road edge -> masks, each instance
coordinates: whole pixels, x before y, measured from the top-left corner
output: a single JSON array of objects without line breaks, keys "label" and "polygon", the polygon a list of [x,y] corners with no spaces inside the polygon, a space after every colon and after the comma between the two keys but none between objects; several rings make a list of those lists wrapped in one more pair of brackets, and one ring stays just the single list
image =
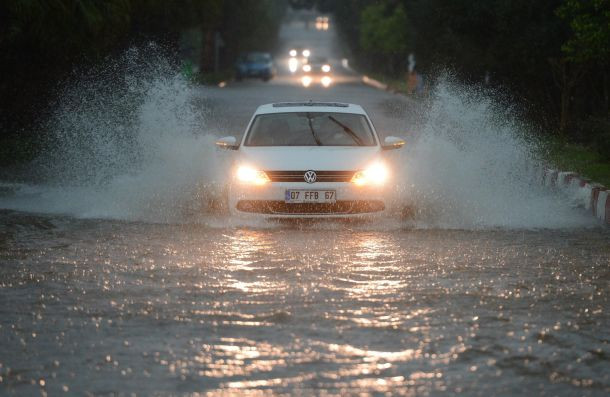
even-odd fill
[{"label": "road edge", "polygon": [[558,189],[566,194],[571,194],[576,200],[579,205],[592,213],[592,215],[610,225],[610,192],[607,187],[598,183],[586,179],[574,172],[569,172],[561,171],[550,168],[544,168],[541,177],[541,183],[546,187]]},{"label": "road edge", "polygon": [[366,75],[361,75],[361,82],[364,84],[380,90],[388,92],[399,96],[408,97],[405,93],[398,90],[392,88],[388,85]]}]

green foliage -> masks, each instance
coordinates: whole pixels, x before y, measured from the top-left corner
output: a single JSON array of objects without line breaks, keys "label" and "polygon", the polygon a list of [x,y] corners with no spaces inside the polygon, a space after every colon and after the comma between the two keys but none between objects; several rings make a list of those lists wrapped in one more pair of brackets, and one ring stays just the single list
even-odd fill
[{"label": "green foliage", "polygon": [[575,62],[604,61],[606,62],[610,60],[610,0],[566,0],[564,4],[557,9],[557,15],[569,24],[572,34],[566,43],[561,47],[568,59]]},{"label": "green foliage", "polygon": [[390,7],[384,2],[368,5],[361,13],[361,21],[360,44],[363,49],[371,53],[376,53],[388,56],[403,55],[407,52],[408,46],[408,40],[406,27],[408,23],[406,13],[401,3],[394,7]]},{"label": "green foliage", "polygon": [[337,23],[340,35],[351,51],[355,53],[360,53],[361,49],[360,45],[361,15],[361,10],[374,3],[372,0],[323,0],[323,9],[334,14],[334,19]]},{"label": "green foliage", "polygon": [[[610,0],[487,0],[483,1],[461,0],[318,0],[318,4],[333,12],[343,38],[350,48],[354,63],[369,73],[378,73],[393,77],[405,76],[407,52],[413,52],[416,57],[416,68],[429,79],[434,77],[436,71],[450,69],[457,79],[480,84],[490,77],[489,84],[512,96],[534,122],[551,134],[561,129],[567,132],[572,131],[571,139],[578,140],[578,123],[593,116],[607,118],[610,111]],[[404,15],[396,16],[395,10],[404,10]],[[603,132],[595,132],[594,136],[601,136]],[[594,138],[587,141],[593,145]]]},{"label": "green foliage", "polygon": [[466,0],[416,0],[411,2],[410,15],[417,33],[416,51],[420,67],[427,68],[439,65],[448,65],[464,78],[473,81],[481,81],[486,72],[490,73],[495,81],[512,86],[521,94],[534,85],[541,88],[546,96],[545,87],[553,86],[552,78],[549,72],[547,58],[558,56],[565,30],[553,13],[560,0],[514,0],[510,1],[498,0],[488,0],[480,2],[474,2]]},{"label": "green foliage", "polygon": [[32,0],[28,1],[20,0],[6,0],[3,5],[6,18],[6,35],[2,35],[0,42],[2,48],[11,48],[15,51],[37,51],[47,57],[61,57],[72,52],[83,51],[87,53],[102,53],[128,30],[131,9],[129,0],[109,0],[101,2],[90,0]]},{"label": "green foliage", "polygon": [[589,117],[584,120],[580,121],[576,124],[576,137],[578,141],[588,145],[595,149],[603,160],[610,161],[610,117]]},{"label": "green foliage", "polygon": [[[596,147],[599,154],[601,158],[607,162],[610,162],[610,132],[607,131],[597,136],[596,137],[595,147]],[[610,171],[608,175],[610,176]]]},{"label": "green foliage", "polygon": [[604,156],[598,151],[589,147],[570,143],[564,139],[554,137],[547,142],[546,160],[561,170],[577,172],[585,177],[609,187],[610,187],[610,158]]},{"label": "green foliage", "polygon": [[0,5],[0,47],[4,61],[9,61],[8,66],[21,64],[27,68],[26,59],[35,61],[39,59],[46,64],[70,64],[77,58],[94,58],[103,56],[139,36],[175,44],[181,32],[196,27],[207,35],[214,31],[219,31],[223,37],[229,52],[236,52],[242,49],[273,44],[279,27],[284,5],[283,0],[172,0],[5,0]]},{"label": "green foliage", "polygon": [[271,51],[275,45],[281,20],[283,16],[284,8],[283,2],[276,0],[259,0],[255,1],[247,0],[232,0],[225,2],[223,12],[224,18],[222,24],[221,33],[224,39],[230,45],[226,50],[227,57],[231,62],[236,59],[240,52],[256,50],[263,51]]}]

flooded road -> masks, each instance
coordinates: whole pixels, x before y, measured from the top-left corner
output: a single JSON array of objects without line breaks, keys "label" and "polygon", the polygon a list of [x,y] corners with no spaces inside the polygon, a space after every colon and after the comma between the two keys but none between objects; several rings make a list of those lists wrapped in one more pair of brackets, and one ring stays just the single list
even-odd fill
[{"label": "flooded road", "polygon": [[[156,395],[269,395],[436,395],[458,393],[469,395],[607,395],[610,391],[610,230],[557,194],[538,185],[531,170],[529,146],[519,137],[519,124],[502,118],[483,100],[441,87],[425,110],[415,101],[358,84],[358,77],[345,70],[332,88],[302,88],[285,74],[268,84],[256,81],[229,84],[226,88],[193,88],[163,75],[148,87],[136,110],[128,145],[103,128],[118,129],[113,118],[94,123],[91,136],[83,126],[89,109],[81,107],[78,120],[71,111],[63,111],[57,119],[66,144],[61,168],[47,167],[58,178],[41,181],[1,181],[0,199],[0,394],[5,395]],[[223,160],[213,148],[213,136],[240,134],[256,105],[269,101],[311,99],[362,103],[382,134],[400,132],[409,141],[397,172],[416,193],[420,210],[413,221],[382,219],[368,223],[279,224],[266,222],[247,222],[201,210],[208,187],[221,177]],[[317,34],[287,25],[283,33],[284,42]],[[316,42],[322,52],[333,49]]]},{"label": "flooded road", "polygon": [[280,225],[264,227],[218,227],[202,225],[165,225],[36,216],[4,211],[0,219],[3,225],[0,270],[2,391],[23,395],[41,391],[104,394],[204,393],[221,394],[229,390],[241,395],[269,390],[280,393],[331,394],[388,392],[394,395],[437,394],[446,391],[477,395],[529,393],[544,395],[604,395],[610,388],[608,367],[610,318],[608,311],[610,233],[598,230],[491,230],[485,231],[396,229],[358,225],[314,225],[302,228]]}]

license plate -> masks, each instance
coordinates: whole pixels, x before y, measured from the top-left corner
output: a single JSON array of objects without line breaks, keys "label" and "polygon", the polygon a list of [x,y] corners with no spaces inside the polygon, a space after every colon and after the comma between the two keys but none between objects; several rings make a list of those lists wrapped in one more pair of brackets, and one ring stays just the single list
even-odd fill
[{"label": "license plate", "polygon": [[336,203],[336,190],[285,190],[285,203]]}]

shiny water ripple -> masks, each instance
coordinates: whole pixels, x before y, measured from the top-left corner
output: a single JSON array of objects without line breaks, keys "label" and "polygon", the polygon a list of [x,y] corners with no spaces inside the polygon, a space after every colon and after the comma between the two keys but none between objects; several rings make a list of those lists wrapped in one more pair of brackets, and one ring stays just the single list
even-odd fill
[{"label": "shiny water ripple", "polygon": [[335,227],[211,228],[199,225],[163,225],[48,218],[9,212],[1,214],[3,229],[0,246],[0,392],[18,395],[43,393],[144,394],[186,393],[195,395],[348,394],[436,395],[460,392],[470,395],[530,393],[556,395],[604,395],[610,391],[608,288],[610,279],[610,235],[607,230],[504,231],[382,230]]}]

